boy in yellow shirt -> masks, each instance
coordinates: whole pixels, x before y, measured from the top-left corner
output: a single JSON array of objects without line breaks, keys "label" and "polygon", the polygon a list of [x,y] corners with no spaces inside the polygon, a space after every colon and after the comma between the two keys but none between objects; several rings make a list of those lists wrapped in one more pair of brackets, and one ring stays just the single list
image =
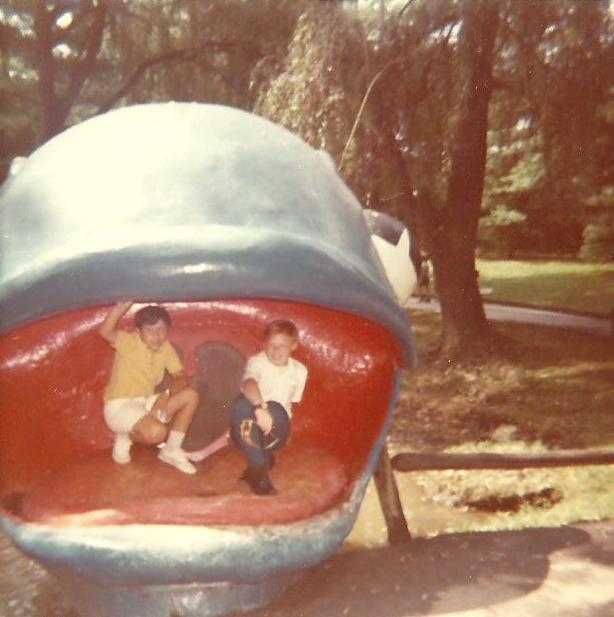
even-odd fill
[{"label": "boy in yellow shirt", "polygon": [[[190,387],[181,362],[175,350],[168,339],[168,334],[171,323],[169,314],[163,306],[151,305],[140,309],[135,315],[136,331],[130,332],[118,328],[118,323],[131,306],[133,302],[123,302],[117,304],[108,314],[99,330],[102,337],[116,349],[111,377],[104,395],[104,414],[106,423],[116,436],[112,456],[117,463],[125,464],[131,461],[130,452],[133,441],[151,446],[166,441],[159,453],[159,458],[184,473],[193,474],[196,470],[181,447],[187,430],[195,414],[199,400],[197,392]],[[164,378],[166,370],[173,378],[171,387],[160,394],[155,392],[156,388]]]}]

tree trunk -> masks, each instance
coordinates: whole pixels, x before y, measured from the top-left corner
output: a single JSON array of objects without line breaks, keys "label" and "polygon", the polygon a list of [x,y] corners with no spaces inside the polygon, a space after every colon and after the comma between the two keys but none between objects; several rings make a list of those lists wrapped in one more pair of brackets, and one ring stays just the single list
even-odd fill
[{"label": "tree trunk", "polygon": [[53,54],[53,50],[56,43],[56,20],[63,10],[61,4],[49,4],[41,0],[37,5],[34,23],[36,38],[39,90],[42,109],[42,142],[47,140],[63,130],[70,112],[86,81],[92,73],[101,48],[106,21],[107,5],[102,1],[92,7],[85,17],[91,20],[82,49],[68,71],[68,82],[62,93],[58,84],[59,65]]},{"label": "tree trunk", "polygon": [[57,111],[59,106],[55,89],[55,64],[53,56],[53,42],[52,29],[54,21],[57,16],[54,9],[49,9],[45,1],[37,3],[34,25],[34,30],[36,35],[37,55],[38,81],[39,93],[42,106],[43,131],[42,141],[45,141],[56,132],[55,128],[58,124]]},{"label": "tree trunk", "polygon": [[465,85],[459,111],[459,117],[451,159],[451,166],[446,203],[438,213],[433,232],[433,262],[438,294],[442,308],[443,332],[440,353],[442,359],[450,359],[473,352],[489,338],[489,328],[479,290],[475,259],[478,226],[484,183],[487,143],[488,113],[491,90],[493,55],[498,23],[498,3],[487,0],[465,0],[463,7],[463,21],[459,36],[459,62]]}]

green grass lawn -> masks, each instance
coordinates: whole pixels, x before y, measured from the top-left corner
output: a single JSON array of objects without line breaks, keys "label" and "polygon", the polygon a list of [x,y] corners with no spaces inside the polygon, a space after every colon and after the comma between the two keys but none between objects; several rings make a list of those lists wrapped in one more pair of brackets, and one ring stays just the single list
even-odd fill
[{"label": "green grass lawn", "polygon": [[480,274],[479,283],[484,292],[484,300],[490,300],[558,308],[566,310],[591,313],[599,315],[609,315],[614,308],[614,263],[604,264],[593,264],[564,261],[540,261],[478,260],[477,267]]}]

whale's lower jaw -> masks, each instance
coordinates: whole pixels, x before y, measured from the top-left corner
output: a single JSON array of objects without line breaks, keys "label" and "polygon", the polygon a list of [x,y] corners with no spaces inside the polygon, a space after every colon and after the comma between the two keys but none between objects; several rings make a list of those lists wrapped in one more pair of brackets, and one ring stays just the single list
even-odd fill
[{"label": "whale's lower jaw", "polygon": [[71,575],[97,580],[106,585],[179,585],[197,581],[201,583],[241,583],[255,581],[266,576],[284,574],[315,565],[337,550],[351,530],[357,515],[367,478],[357,482],[348,500],[335,508],[316,516],[288,524],[251,526],[143,525],[138,524],[59,528],[43,524],[26,522],[6,512],[0,512],[0,523],[4,531],[22,551],[59,575]]},{"label": "whale's lower jaw", "polygon": [[314,517],[285,525],[218,527],[183,525],[130,525],[75,528],[58,528],[25,522],[6,512],[0,512],[0,524],[3,530],[22,551],[39,562],[58,579],[66,595],[81,617],[161,617],[176,615],[183,617],[206,617],[256,609],[269,603],[300,577],[302,571],[323,561],[337,550],[353,527],[368,480],[366,474],[355,486],[349,499],[336,508]]}]

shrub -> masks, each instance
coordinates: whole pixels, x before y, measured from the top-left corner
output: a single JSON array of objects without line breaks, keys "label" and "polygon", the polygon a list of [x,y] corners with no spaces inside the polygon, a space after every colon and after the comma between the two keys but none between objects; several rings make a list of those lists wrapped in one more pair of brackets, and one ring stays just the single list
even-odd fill
[{"label": "shrub", "polygon": [[614,210],[601,215],[586,225],[583,232],[583,244],[579,253],[580,258],[587,261],[614,261]]}]

